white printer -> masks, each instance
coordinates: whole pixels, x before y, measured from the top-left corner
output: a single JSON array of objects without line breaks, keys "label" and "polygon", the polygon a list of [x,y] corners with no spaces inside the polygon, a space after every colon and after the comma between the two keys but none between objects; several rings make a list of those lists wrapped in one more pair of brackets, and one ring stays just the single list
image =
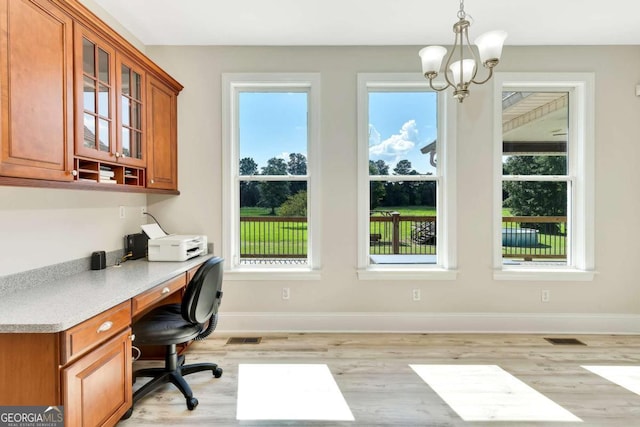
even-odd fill
[{"label": "white printer", "polygon": [[162,231],[157,224],[146,224],[141,226],[144,232],[149,237],[148,244],[148,261],[184,261],[197,256],[207,254],[207,237],[203,235],[181,235],[167,234]]}]

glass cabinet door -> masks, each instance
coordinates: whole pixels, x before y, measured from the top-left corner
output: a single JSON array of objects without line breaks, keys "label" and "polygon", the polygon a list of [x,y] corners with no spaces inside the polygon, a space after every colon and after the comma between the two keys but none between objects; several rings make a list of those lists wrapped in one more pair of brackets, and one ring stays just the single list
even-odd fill
[{"label": "glass cabinet door", "polygon": [[78,131],[78,139],[76,145],[76,154],[106,160],[114,161],[117,154],[116,139],[114,133],[115,124],[114,85],[115,80],[114,69],[115,56],[112,47],[88,35],[82,35],[80,40],[82,48],[81,53],[81,70],[78,70],[78,74],[81,78],[82,85],[80,105],[82,105],[82,109],[77,109],[83,114],[78,122],[82,129]]},{"label": "glass cabinet door", "polygon": [[130,62],[123,58],[118,57],[118,72],[119,114],[118,137],[119,147],[122,157],[118,160],[123,163],[140,166],[144,166],[146,162],[145,156],[144,113],[144,72]]}]

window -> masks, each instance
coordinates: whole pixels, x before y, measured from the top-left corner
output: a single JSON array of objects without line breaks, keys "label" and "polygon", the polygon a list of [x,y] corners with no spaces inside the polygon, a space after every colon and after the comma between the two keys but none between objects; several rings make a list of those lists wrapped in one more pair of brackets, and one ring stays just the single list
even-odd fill
[{"label": "window", "polygon": [[274,273],[283,273],[286,278],[312,277],[308,274],[318,267],[318,236],[313,231],[319,229],[316,200],[318,180],[317,131],[318,93],[319,77],[314,74],[224,74],[223,79],[223,131],[225,195],[223,246],[230,272],[249,273],[254,278],[265,272],[268,279],[274,279]]},{"label": "window", "polygon": [[455,278],[455,266],[453,242],[454,206],[454,155],[451,105],[446,98],[446,94],[432,91],[422,76],[411,74],[358,74],[358,134],[359,278],[364,279],[382,279],[391,278],[422,279],[432,277],[440,279]]},{"label": "window", "polygon": [[537,75],[497,73],[495,84],[496,195],[495,212],[495,279],[588,280],[593,276],[593,109],[592,105],[593,77],[587,74]]}]

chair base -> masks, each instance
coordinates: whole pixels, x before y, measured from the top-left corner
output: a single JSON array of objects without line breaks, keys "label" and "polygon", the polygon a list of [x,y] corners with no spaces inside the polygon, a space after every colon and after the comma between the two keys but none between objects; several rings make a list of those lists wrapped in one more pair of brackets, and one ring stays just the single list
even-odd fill
[{"label": "chair base", "polygon": [[186,405],[189,410],[193,410],[198,404],[198,400],[194,397],[190,387],[183,377],[190,374],[210,370],[215,378],[221,377],[223,370],[213,363],[200,363],[184,365],[184,356],[178,357],[175,344],[166,347],[165,362],[165,366],[161,368],[149,368],[138,370],[133,373],[133,381],[135,384],[137,377],[151,377],[152,379],[144,385],[133,394],[133,404],[132,406],[122,418],[125,419],[131,415],[133,409],[133,405],[152,391],[165,384],[170,383],[180,390],[186,400]]}]

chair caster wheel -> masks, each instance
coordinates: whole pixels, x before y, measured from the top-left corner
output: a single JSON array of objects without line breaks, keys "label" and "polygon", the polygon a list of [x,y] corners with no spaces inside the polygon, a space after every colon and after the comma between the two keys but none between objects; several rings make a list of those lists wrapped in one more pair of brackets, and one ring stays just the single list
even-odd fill
[{"label": "chair caster wheel", "polygon": [[133,410],[133,406],[130,408],[122,415],[121,420],[125,420],[131,417]]},{"label": "chair caster wheel", "polygon": [[223,373],[223,369],[219,368],[217,368],[213,371],[213,375],[215,378],[219,378],[221,377]]},{"label": "chair caster wheel", "polygon": [[193,397],[186,399],[186,403],[187,407],[189,410],[193,410],[197,407],[199,403],[197,399]]}]

